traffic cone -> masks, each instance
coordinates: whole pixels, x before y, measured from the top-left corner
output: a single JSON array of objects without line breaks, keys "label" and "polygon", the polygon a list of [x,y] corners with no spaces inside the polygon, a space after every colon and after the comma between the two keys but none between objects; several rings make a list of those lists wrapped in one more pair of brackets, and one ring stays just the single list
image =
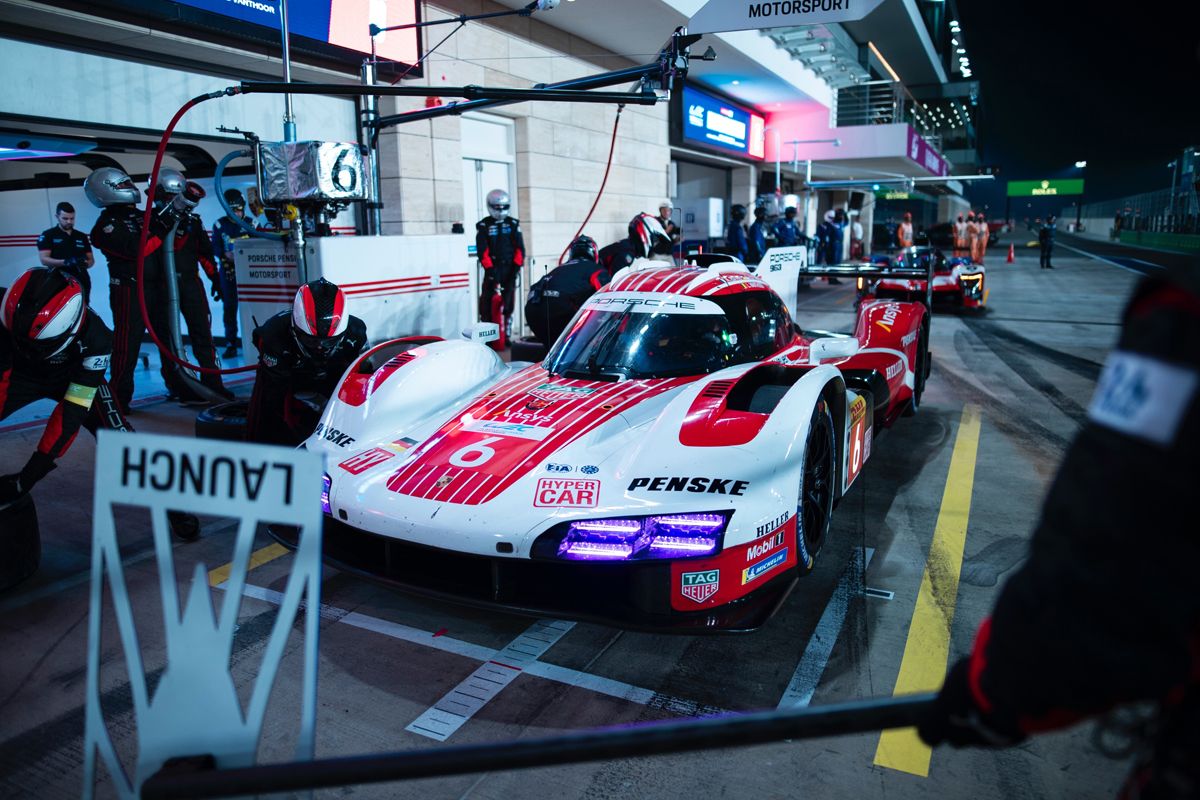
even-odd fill
[{"label": "traffic cone", "polygon": [[1014,263],[1015,254],[1014,249],[1014,245],[1010,243],[1007,259],[1007,263]]}]

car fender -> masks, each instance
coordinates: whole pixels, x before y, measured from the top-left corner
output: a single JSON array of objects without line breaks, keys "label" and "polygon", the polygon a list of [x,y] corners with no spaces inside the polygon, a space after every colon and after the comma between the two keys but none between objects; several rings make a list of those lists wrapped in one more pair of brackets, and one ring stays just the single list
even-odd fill
[{"label": "car fender", "polygon": [[431,417],[448,415],[456,405],[465,402],[486,386],[499,380],[511,371],[490,347],[476,342],[449,340],[426,343],[394,356],[372,372],[361,369],[367,354],[348,370],[328,404],[314,433],[305,443],[308,449],[326,453],[335,459],[361,448],[362,443],[400,439],[406,432]]}]

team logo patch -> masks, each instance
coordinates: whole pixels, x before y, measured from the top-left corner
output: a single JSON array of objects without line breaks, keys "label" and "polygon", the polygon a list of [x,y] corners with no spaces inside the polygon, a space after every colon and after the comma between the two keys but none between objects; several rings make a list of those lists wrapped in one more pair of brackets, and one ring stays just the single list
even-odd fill
[{"label": "team logo patch", "polygon": [[719,588],[719,581],[720,573],[718,569],[695,572],[686,572],[681,574],[681,592],[683,596],[697,603],[703,603],[715,595]]},{"label": "team logo patch", "polygon": [[786,561],[788,554],[788,547],[783,549],[764,559],[743,569],[741,583],[745,585],[757,579],[763,575],[782,565]]},{"label": "team logo patch", "polygon": [[595,508],[598,504],[600,481],[591,479],[555,479],[547,478],[538,480],[535,492],[534,507],[575,508]]},{"label": "team logo patch", "polygon": [[592,394],[599,390],[594,388],[559,385],[546,383],[529,390],[528,394],[541,401],[552,402],[566,399],[571,396],[582,397]]},{"label": "team logo patch", "polygon": [[496,420],[475,420],[463,426],[464,431],[541,441],[553,433],[553,428]]},{"label": "team logo patch", "polygon": [[394,453],[380,448],[373,448],[341,462],[338,467],[354,475],[358,475],[371,469],[389,460],[394,457]]}]

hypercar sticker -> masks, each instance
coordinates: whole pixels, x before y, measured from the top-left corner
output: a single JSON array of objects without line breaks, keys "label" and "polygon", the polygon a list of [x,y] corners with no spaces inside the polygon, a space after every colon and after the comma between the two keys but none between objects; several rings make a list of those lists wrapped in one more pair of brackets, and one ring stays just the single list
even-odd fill
[{"label": "hypercar sticker", "polygon": [[394,453],[381,448],[373,448],[356,455],[342,462],[337,466],[353,475],[358,475],[384,463],[394,457]]},{"label": "hypercar sticker", "polygon": [[536,484],[534,507],[595,508],[599,501],[600,481],[593,479],[539,479]]},{"label": "hypercar sticker", "polygon": [[720,569],[714,569],[697,572],[684,572],[681,577],[680,592],[686,598],[696,603],[703,603],[716,594],[719,588]]}]

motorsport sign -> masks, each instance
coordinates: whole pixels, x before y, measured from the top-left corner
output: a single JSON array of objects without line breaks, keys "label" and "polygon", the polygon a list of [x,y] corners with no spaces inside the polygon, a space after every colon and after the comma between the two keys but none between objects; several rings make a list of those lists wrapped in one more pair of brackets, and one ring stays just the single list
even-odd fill
[{"label": "motorsport sign", "polygon": [[773,0],[766,2],[751,0],[709,0],[691,19],[688,25],[688,34],[699,34],[743,30],[756,30],[803,25],[847,22],[862,19],[879,6],[884,0]]},{"label": "motorsport sign", "polygon": [[1007,197],[1031,197],[1046,196],[1079,195],[1083,194],[1084,184],[1083,179],[1063,179],[1059,180],[1009,181],[1007,187]]}]

